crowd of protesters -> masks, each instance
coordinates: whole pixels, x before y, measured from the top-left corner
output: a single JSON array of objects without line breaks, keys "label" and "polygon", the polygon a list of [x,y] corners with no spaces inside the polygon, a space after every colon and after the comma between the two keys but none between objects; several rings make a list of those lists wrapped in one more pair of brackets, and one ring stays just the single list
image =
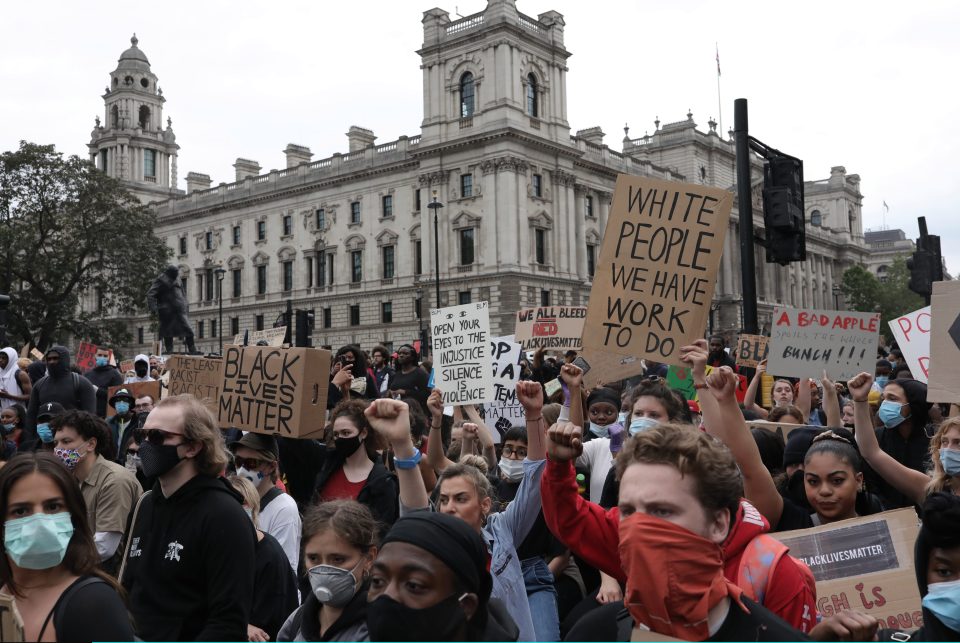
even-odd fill
[{"label": "crowd of protesters", "polygon": [[[847,381],[768,378],[763,361],[754,371],[740,370],[719,336],[680,349],[699,399],[690,403],[667,384],[667,366],[647,361],[638,376],[588,389],[574,352],[552,356],[542,350],[522,355],[516,397],[525,415],[520,425],[502,429],[485,420],[481,407],[444,408],[440,389],[430,388],[430,366],[413,346],[342,346],[334,354],[323,439],[304,440],[224,429],[201,401],[186,395],[155,399],[130,386],[163,376],[163,358],[139,354],[130,373],[121,373],[106,350],[98,350],[92,370],[79,374],[66,347],[53,346],[40,361],[22,360],[11,347],[0,350],[0,505],[5,517],[0,593],[14,597],[28,641],[179,640],[268,641],[460,640],[501,641],[626,640],[647,635],[694,641],[770,640],[959,640],[960,620],[960,407],[926,403],[926,385],[912,378],[899,352],[883,350],[874,370]],[[836,522],[900,507],[915,507],[922,523],[914,554],[924,627],[908,635],[856,610],[821,616],[813,573],[771,534]],[[799,425],[785,442],[776,432],[747,426],[754,418]],[[737,402],[738,370],[751,381],[742,402]]]}]

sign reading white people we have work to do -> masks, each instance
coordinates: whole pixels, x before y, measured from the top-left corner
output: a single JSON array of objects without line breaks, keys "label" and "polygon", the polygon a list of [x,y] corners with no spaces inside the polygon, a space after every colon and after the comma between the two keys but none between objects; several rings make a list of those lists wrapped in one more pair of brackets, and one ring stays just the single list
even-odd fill
[{"label": "sign reading white people we have work to do", "polygon": [[825,371],[833,380],[847,380],[864,371],[872,373],[875,368],[879,336],[880,314],[845,311],[815,310],[775,307],[768,351],[767,371],[777,376],[807,377],[820,379]]},{"label": "sign reading white people we have work to do", "polygon": [[489,329],[489,313],[487,301],[431,310],[431,323],[433,342],[434,385],[441,390],[444,406],[459,406],[492,401],[493,378],[492,374]]}]

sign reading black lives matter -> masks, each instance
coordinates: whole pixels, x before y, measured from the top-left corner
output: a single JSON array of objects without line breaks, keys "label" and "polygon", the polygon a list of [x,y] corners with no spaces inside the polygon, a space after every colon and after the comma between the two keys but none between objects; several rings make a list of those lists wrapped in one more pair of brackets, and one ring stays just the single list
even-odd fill
[{"label": "sign reading black lives matter", "polygon": [[767,372],[777,376],[807,377],[819,379],[825,370],[834,381],[849,380],[861,372],[873,372],[875,368],[877,349],[879,338],[880,314],[845,311],[813,310],[775,307],[768,351]]},{"label": "sign reading black lives matter", "polygon": [[441,390],[444,406],[459,406],[492,401],[493,378],[492,374],[489,331],[489,313],[487,301],[431,310],[431,323],[433,342],[434,385]]},{"label": "sign reading black lives matter", "polygon": [[726,190],[699,185],[663,181],[620,174],[617,180],[612,206],[591,291],[583,338],[584,357],[591,367],[585,378],[588,384],[601,380],[613,381],[642,371],[640,357],[680,366],[680,348],[702,337],[707,323],[734,195]]}]

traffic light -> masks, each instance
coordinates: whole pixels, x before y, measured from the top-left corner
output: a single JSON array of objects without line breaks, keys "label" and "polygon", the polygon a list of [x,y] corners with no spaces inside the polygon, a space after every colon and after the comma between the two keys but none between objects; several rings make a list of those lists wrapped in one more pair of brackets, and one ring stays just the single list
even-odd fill
[{"label": "traffic light", "polygon": [[766,234],[767,263],[775,262],[784,265],[793,261],[804,261],[806,257],[805,248],[805,234],[803,165],[801,160],[785,156],[771,156],[764,165],[763,205]]},{"label": "traffic light", "polygon": [[314,327],[314,314],[312,311],[296,309],[295,332],[295,346],[300,347],[309,347],[312,345],[311,338]]},{"label": "traffic light", "polygon": [[908,285],[910,290],[920,295],[929,297],[932,293],[932,278],[933,260],[932,253],[925,249],[919,248],[913,254],[912,258],[907,260],[907,267],[910,272],[910,277]]}]

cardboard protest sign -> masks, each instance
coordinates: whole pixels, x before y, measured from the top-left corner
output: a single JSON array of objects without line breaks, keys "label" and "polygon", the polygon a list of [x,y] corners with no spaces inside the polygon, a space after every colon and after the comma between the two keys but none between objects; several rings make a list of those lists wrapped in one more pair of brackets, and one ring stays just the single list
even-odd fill
[{"label": "cardboard protest sign", "polygon": [[44,353],[40,351],[36,348],[32,348],[30,351],[30,356],[36,361],[44,361],[45,357]]},{"label": "cardboard protest sign", "polygon": [[735,351],[736,365],[751,368],[756,368],[760,361],[767,358],[768,352],[768,337],[763,335],[757,335],[743,334],[738,337],[737,347]]},{"label": "cardboard protest sign", "polygon": [[884,627],[911,629],[922,625],[919,594],[914,568],[914,545],[919,531],[916,513],[911,507],[833,523],[808,529],[769,534],[790,547],[790,554],[807,564],[816,579],[818,610],[824,616],[831,616],[844,610],[852,609],[877,617]]},{"label": "cardboard protest sign", "polygon": [[775,376],[809,377],[819,379],[825,369],[829,376],[836,381],[847,380],[864,371],[872,373],[875,369],[879,332],[880,314],[844,311],[804,310],[777,306],[774,311],[769,348],[767,371]]},{"label": "cardboard protest sign", "polygon": [[526,349],[534,349],[542,348],[560,350],[581,350],[584,322],[586,318],[587,308],[582,306],[549,306],[524,309],[517,312],[517,316],[514,337]]},{"label": "cardboard protest sign", "polygon": [[746,422],[749,429],[756,428],[761,429],[775,433],[781,436],[785,443],[789,437],[790,433],[798,429],[805,428],[811,428],[821,430],[825,427],[799,424],[792,424],[780,422],[772,422],[760,420]]},{"label": "cardboard protest sign", "polygon": [[934,282],[931,302],[930,359],[927,401],[955,403],[960,401],[960,282],[955,281]]},{"label": "cardboard protest sign", "polygon": [[243,346],[225,346],[217,418],[222,429],[234,428],[270,435],[297,438],[314,438],[322,435],[324,430],[331,358],[330,352],[322,349]]},{"label": "cardboard protest sign", "polygon": [[[617,180],[612,206],[591,291],[583,338],[584,356],[593,368],[586,378],[588,386],[599,380],[612,381],[641,371],[640,357],[664,363],[679,365],[679,349],[702,337],[705,331],[734,195],[726,190],[699,185],[663,181],[620,174]],[[636,358],[635,362],[622,362],[624,356]]]},{"label": "cardboard protest sign", "polygon": [[492,401],[493,380],[491,372],[489,333],[489,314],[487,301],[431,310],[431,324],[433,340],[433,364],[435,371],[435,386],[442,391],[444,405],[460,406],[470,404],[477,404]]},{"label": "cardboard protest sign", "polygon": [[[107,400],[111,399],[119,389],[127,389],[135,399],[145,395],[150,395],[155,403],[161,399],[161,385],[159,381],[156,380],[148,382],[141,382],[131,383],[108,387],[108,391]],[[108,418],[117,414],[112,405],[108,404],[106,409]]]},{"label": "cardboard protest sign", "polygon": [[93,369],[95,366],[95,354],[98,349],[97,345],[87,342],[80,342],[78,345],[72,360],[75,365],[83,372]]},{"label": "cardboard protest sign", "polygon": [[927,306],[892,320],[888,323],[914,379],[926,383],[928,382],[930,355],[931,307]]},{"label": "cardboard protest sign", "polygon": [[168,359],[165,375],[166,396],[189,394],[200,400],[216,415],[218,410],[222,377],[222,360],[197,356],[179,355],[173,355]]},{"label": "cardboard protest sign", "polygon": [[[256,346],[259,341],[266,341],[268,346],[273,346],[278,347],[283,345],[286,334],[286,326],[265,329],[258,331],[252,331],[248,332],[248,346]],[[241,333],[235,336],[233,341],[233,345],[243,345],[244,334]]]},{"label": "cardboard protest sign", "polygon": [[120,364],[120,371],[122,375],[126,376],[127,373],[135,370],[135,359],[130,359],[128,360],[123,360]]},{"label": "cardboard protest sign", "polygon": [[491,339],[491,353],[493,372],[493,380],[492,401],[484,405],[484,417],[489,425],[498,429],[494,436],[495,442],[499,442],[503,434],[514,426],[525,426],[525,417],[522,406],[516,399],[516,385],[521,375],[519,363],[522,352],[521,344],[514,342],[514,336],[504,336]]},{"label": "cardboard protest sign", "polygon": [[0,594],[0,641],[7,642],[18,642],[26,640],[22,618],[17,608],[15,600],[13,596],[5,594]]}]

